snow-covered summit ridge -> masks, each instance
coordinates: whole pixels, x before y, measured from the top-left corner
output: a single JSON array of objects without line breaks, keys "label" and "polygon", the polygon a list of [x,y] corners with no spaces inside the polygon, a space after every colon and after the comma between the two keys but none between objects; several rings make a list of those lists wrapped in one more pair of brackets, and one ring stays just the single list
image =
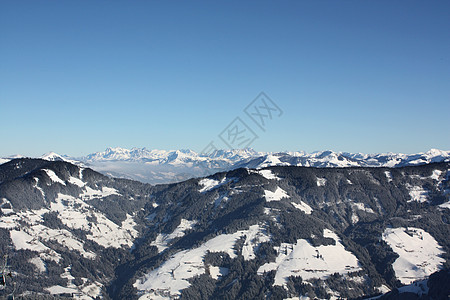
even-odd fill
[{"label": "snow-covered summit ridge", "polygon": [[90,162],[99,161],[122,161],[151,162],[161,164],[190,163],[206,161],[225,161],[229,163],[249,163],[255,159],[259,159],[262,167],[278,165],[294,165],[324,167],[372,166],[387,167],[392,167],[406,165],[413,165],[434,162],[446,161],[450,159],[450,151],[445,151],[436,149],[432,149],[426,152],[413,154],[391,153],[393,152],[372,154],[341,152],[337,152],[329,150],[309,153],[303,151],[269,152],[258,152],[250,148],[244,149],[220,150],[216,150],[208,154],[200,153],[188,149],[176,150],[162,150],[142,148],[135,148],[129,149],[117,147],[115,148],[108,148],[104,151],[90,154],[79,159],[82,161]]},{"label": "snow-covered summit ridge", "polygon": [[[198,153],[190,149],[164,150],[141,148],[133,148],[129,149],[118,147],[110,147],[103,151],[93,153],[83,157],[76,158],[51,152],[38,157],[45,160],[57,161],[93,163],[98,162],[139,162],[154,165],[184,165],[188,167],[201,165],[206,163],[206,167],[233,167],[263,168],[270,166],[283,166],[287,165],[321,167],[350,167],[355,166],[372,167],[397,167],[409,165],[415,165],[436,162],[450,161],[450,151],[434,149],[424,152],[414,154],[392,153],[393,152],[372,154],[341,152],[328,150],[309,153],[302,151],[268,152],[259,152],[249,148],[244,149],[216,150],[208,154]],[[1,158],[3,163],[16,158],[23,158],[22,154]]]},{"label": "snow-covered summit ridge", "polygon": [[[217,172],[227,171],[239,168],[258,169],[274,166],[298,166],[324,168],[349,167],[398,167],[411,166],[439,162],[450,161],[450,151],[432,149],[426,152],[413,154],[391,153],[366,154],[362,153],[337,152],[329,150],[309,153],[302,151],[268,152],[259,152],[250,148],[226,150],[216,150],[208,154],[196,152],[190,149],[170,150],[164,150],[141,148],[133,148],[129,149],[118,147],[111,147],[103,151],[93,153],[83,157],[75,158],[51,152],[43,155],[39,158],[51,161],[65,161],[81,166],[87,166],[108,176],[126,178],[154,184],[179,182],[191,178],[211,175]],[[0,158],[0,164],[5,163],[22,155],[14,157]]]}]

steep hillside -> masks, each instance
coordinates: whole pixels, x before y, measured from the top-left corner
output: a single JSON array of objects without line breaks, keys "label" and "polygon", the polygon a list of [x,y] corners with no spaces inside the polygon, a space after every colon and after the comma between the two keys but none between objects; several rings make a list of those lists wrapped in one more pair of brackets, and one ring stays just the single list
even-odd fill
[{"label": "steep hillside", "polygon": [[[122,179],[111,179],[91,170],[60,161],[51,162],[42,160],[19,159],[0,166],[0,216],[1,252],[8,253],[17,295],[35,293],[74,296],[87,299],[98,297],[118,299],[283,299],[302,296],[323,298],[336,297],[354,298],[373,295],[420,280],[441,269],[450,267],[450,198],[449,163],[433,163],[424,165],[394,168],[340,168],[272,167],[258,170],[240,169],[173,184],[155,186]],[[12,291],[12,285],[7,285],[5,293]]]}]

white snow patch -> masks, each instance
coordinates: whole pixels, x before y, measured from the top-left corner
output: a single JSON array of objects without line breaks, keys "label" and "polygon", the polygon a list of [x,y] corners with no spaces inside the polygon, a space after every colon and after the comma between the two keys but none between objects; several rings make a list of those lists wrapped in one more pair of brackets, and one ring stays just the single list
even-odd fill
[{"label": "white snow patch", "polygon": [[175,239],[181,237],[185,235],[185,231],[192,229],[193,227],[197,222],[198,221],[190,221],[185,219],[181,219],[181,222],[173,232],[169,234],[158,234],[158,235],[155,240],[150,244],[157,247],[158,248],[158,252],[161,252],[168,248],[168,244]]},{"label": "white snow patch", "polygon": [[442,173],[442,171],[438,170],[433,170],[432,175],[429,177],[432,179],[438,181]]},{"label": "white snow patch", "polygon": [[199,191],[201,193],[203,193],[211,190],[219,186],[220,182],[217,180],[206,178],[199,181],[199,184],[203,186]]},{"label": "white snow patch", "polygon": [[325,186],[325,185],[327,181],[325,178],[317,178],[316,184],[318,185],[316,186]]},{"label": "white snow patch", "polygon": [[1,217],[0,220],[0,228],[8,229],[12,229],[18,227],[18,225],[16,222],[17,218],[16,215],[12,214],[9,214],[11,215]]},{"label": "white snow patch", "polygon": [[267,202],[275,201],[279,201],[283,198],[288,198],[290,197],[284,190],[279,187],[278,186],[274,193],[273,192],[266,190],[264,190],[265,196]]},{"label": "white snow patch", "polygon": [[6,163],[10,161],[11,159],[0,158],[0,165]]},{"label": "white snow patch", "polygon": [[66,185],[66,183],[58,177],[54,171],[52,170],[47,169],[43,169],[43,171],[45,171],[49,177],[52,181],[52,182],[59,183],[63,185]]},{"label": "white snow patch", "polygon": [[422,187],[416,186],[412,186],[408,184],[406,186],[409,191],[409,195],[411,196],[411,200],[407,201],[409,202],[414,201],[421,202],[425,202],[427,201],[428,191],[424,190],[424,188]]},{"label": "white snow patch", "polygon": [[259,275],[272,270],[276,270],[275,280],[274,285],[285,286],[288,276],[301,276],[304,281],[314,278],[324,279],[335,273],[344,274],[361,270],[358,260],[353,254],[345,249],[337,235],[328,229],[324,229],[324,237],[329,237],[335,239],[336,245],[331,245],[314,247],[306,240],[302,239],[298,239],[296,244],[282,243],[280,247],[275,247],[279,255],[274,262],[264,264],[258,270]]},{"label": "white snow patch", "polygon": [[[0,218],[0,228],[21,228],[20,232],[15,230],[10,231],[11,238],[16,241],[15,245],[16,249],[27,249],[39,252],[45,252],[48,248],[42,242],[50,241],[59,243],[59,244],[68,248],[68,249],[77,251],[86,258],[94,259],[96,255],[92,252],[85,251],[83,242],[74,237],[70,231],[63,229],[52,229],[42,224],[43,222],[42,216],[50,210],[45,209],[38,210],[20,211],[16,213],[16,214]],[[53,260],[60,260],[54,251]],[[21,226],[22,222],[26,223],[29,226]]]},{"label": "white snow patch", "polygon": [[54,241],[72,250],[78,251],[84,257],[89,259],[93,259],[97,256],[95,253],[88,251],[90,252],[84,250],[84,244],[73,236],[71,232],[64,229],[52,229],[40,224],[39,225],[35,225],[29,228],[30,232],[32,232],[34,236],[39,236],[39,238],[45,241]]},{"label": "white snow patch", "polygon": [[201,193],[207,192],[216,188],[228,182],[228,179],[225,177],[220,181],[214,179],[206,178],[202,179],[197,183],[202,186],[204,186],[198,191]]},{"label": "white snow patch", "polygon": [[[387,293],[391,291],[391,289],[385,285],[381,285],[380,287],[376,287],[376,290],[381,293],[383,294]],[[380,295],[379,297],[381,297]]]},{"label": "white snow patch", "polygon": [[[66,271],[60,277],[67,280],[67,287],[66,287],[56,286],[57,288],[54,289],[54,291],[65,291],[72,290],[73,298],[83,300],[90,300],[98,298],[96,297],[101,297],[101,292],[102,286],[99,282],[90,280],[86,278],[79,278],[82,280],[82,284],[78,286],[75,285],[74,282],[75,277],[70,273],[71,269],[71,266],[69,266],[64,269]],[[58,292],[57,294],[62,294]],[[65,293],[67,292],[62,292]]]},{"label": "white snow patch", "polygon": [[267,156],[266,154],[265,160],[258,165],[258,169],[265,168],[271,166],[285,166],[290,164],[285,162],[280,161],[278,157],[274,155],[270,154],[268,154]]},{"label": "white snow patch", "polygon": [[53,250],[47,247],[41,243],[38,239],[38,237],[32,236],[22,230],[21,231],[15,230],[11,230],[10,235],[11,239],[16,250],[29,250],[41,253],[40,257],[44,259],[55,260],[53,261],[60,262],[61,256]]},{"label": "white snow patch", "polygon": [[47,247],[40,242],[39,242],[37,237],[34,237],[30,235],[24,231],[20,230],[21,231],[15,230],[11,230],[10,233],[11,238],[13,243],[16,250],[29,250],[39,252],[43,252],[51,249]]},{"label": "white snow patch", "polygon": [[28,260],[28,261],[35,266],[38,271],[41,272],[41,273],[46,271],[46,266],[42,259],[39,257],[34,257]]},{"label": "white snow patch", "polygon": [[102,187],[102,190],[95,190],[88,186],[86,186],[84,192],[80,195],[81,199],[86,200],[90,200],[95,199],[102,198],[113,195],[121,195],[116,189],[108,187]]},{"label": "white snow patch", "polygon": [[14,213],[14,211],[10,202],[7,198],[2,198],[1,200],[0,207],[2,214],[6,216]]},{"label": "white snow patch", "polygon": [[14,210],[12,209],[5,208],[1,208],[1,211],[3,215],[9,215],[14,213]]},{"label": "white snow patch", "polygon": [[440,208],[445,208],[450,209],[450,201],[448,201],[442,204],[438,205]]},{"label": "white snow patch", "polygon": [[291,202],[292,205],[296,208],[306,213],[307,214],[311,214],[313,210],[309,205],[302,201],[300,201],[300,203]]},{"label": "white snow patch", "polygon": [[409,285],[398,288],[399,293],[407,293],[405,292],[417,294],[418,296],[427,295],[429,291],[428,284],[428,279],[424,279],[426,280],[415,281],[417,282],[412,283]]},{"label": "white snow patch", "polygon": [[244,243],[242,250],[242,254],[244,258],[244,260],[251,260],[256,258],[256,257],[255,253],[261,243],[270,241],[270,237],[265,233],[260,226],[256,225],[254,225],[249,228],[245,234],[246,237]]},{"label": "white snow patch", "polygon": [[376,213],[369,207],[368,207],[363,203],[352,203],[352,206],[356,209],[367,212],[368,213]]},{"label": "white snow patch", "polygon": [[92,299],[96,299],[98,297],[103,298],[101,297],[102,291],[102,285],[98,282],[95,281],[89,284],[85,284],[90,282],[88,280],[87,278],[83,278],[83,279],[85,282],[85,283],[81,288],[81,292]]},{"label": "white snow patch", "polygon": [[75,177],[70,176],[68,182],[75,185],[76,185],[80,187],[82,187],[86,185],[86,183],[79,179]]},{"label": "white snow patch", "polygon": [[189,279],[205,273],[206,267],[203,260],[207,252],[225,252],[232,258],[236,257],[234,246],[237,240],[244,236],[256,236],[255,232],[262,231],[259,225],[252,225],[249,229],[236,232],[232,234],[223,234],[209,240],[197,248],[181,251],[175,254],[161,265],[159,268],[153,270],[142,278],[137,280],[134,285],[143,295],[139,299],[152,299],[152,295],[157,295],[167,297],[175,297],[180,295],[180,291],[190,286]]},{"label": "white snow patch", "polygon": [[36,182],[34,186],[35,188],[39,190],[43,198],[45,199],[45,194],[42,188],[38,186],[39,182],[39,178],[36,177],[34,178]]},{"label": "white snow patch", "polygon": [[257,173],[269,180],[280,180],[282,179],[278,177],[270,170],[259,170],[261,171],[257,171]]},{"label": "white snow patch", "polygon": [[[120,226],[114,223],[101,213],[97,212],[94,208],[83,201],[68,195],[58,194],[58,197],[51,204],[51,210],[59,212],[58,216],[63,223],[67,226],[74,229],[80,229],[89,232],[87,238],[105,247],[110,247],[119,248],[124,245],[128,246],[132,246],[134,239],[138,234],[134,227],[136,224],[132,217],[127,214],[127,218]],[[95,222],[88,221],[89,217],[97,220]]]},{"label": "white snow patch", "polygon": [[386,177],[388,181],[388,182],[392,182],[392,176],[390,172],[391,171],[386,171],[384,172]]},{"label": "white snow patch", "polygon": [[210,275],[213,279],[217,280],[224,276],[225,276],[229,273],[229,269],[224,267],[210,266],[209,269]]},{"label": "white snow patch", "polygon": [[53,286],[45,288],[51,294],[70,294],[77,293],[78,291],[77,289],[64,287],[59,285],[54,285],[56,286]]},{"label": "white snow patch", "polygon": [[422,229],[409,227],[408,228],[400,227],[398,228],[387,228],[384,232],[382,238],[391,247],[393,251],[399,255],[393,264],[393,268],[398,279],[404,284],[409,284],[414,281],[423,279],[432,273],[438,271],[445,261],[440,255],[444,253],[442,249],[435,239],[428,233]]},{"label": "white snow patch", "polygon": [[353,225],[354,224],[358,223],[359,219],[359,217],[355,214],[353,213],[351,217],[351,221]]}]

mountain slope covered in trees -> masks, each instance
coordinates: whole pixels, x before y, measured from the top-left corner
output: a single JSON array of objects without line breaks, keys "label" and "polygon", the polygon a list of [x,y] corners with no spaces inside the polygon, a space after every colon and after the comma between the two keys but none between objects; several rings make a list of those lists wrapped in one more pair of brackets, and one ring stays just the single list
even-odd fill
[{"label": "mountain slope covered in trees", "polygon": [[395,168],[323,168],[280,166],[256,170],[243,168],[178,183],[154,186],[124,179],[112,179],[89,169],[65,162],[30,159],[16,159],[0,166],[0,251],[9,255],[9,268],[14,276],[1,293],[11,293],[15,282],[17,295],[37,295],[72,296],[82,299],[108,298],[115,299],[153,299],[157,298],[208,299],[282,299],[301,296],[324,298],[337,297],[354,298],[379,294],[424,279],[431,274],[449,267],[450,241],[450,191],[449,174],[450,164],[446,162]]}]

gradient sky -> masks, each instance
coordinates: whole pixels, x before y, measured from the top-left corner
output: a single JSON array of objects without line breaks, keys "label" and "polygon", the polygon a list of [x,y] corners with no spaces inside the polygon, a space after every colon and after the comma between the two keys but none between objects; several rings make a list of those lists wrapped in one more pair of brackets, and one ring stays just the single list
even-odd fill
[{"label": "gradient sky", "polygon": [[[50,151],[76,156],[103,150],[107,147],[146,147],[150,149],[172,149],[189,148],[199,152],[212,140],[220,148],[227,147],[217,136],[238,116],[260,137],[249,146],[260,151],[328,150],[371,153],[380,152],[420,152],[435,148],[450,151],[450,1],[121,1],[64,1],[0,1],[0,156],[15,154],[37,156]],[[263,90],[283,111],[283,115],[268,122],[265,133],[244,113],[244,109]]]}]

